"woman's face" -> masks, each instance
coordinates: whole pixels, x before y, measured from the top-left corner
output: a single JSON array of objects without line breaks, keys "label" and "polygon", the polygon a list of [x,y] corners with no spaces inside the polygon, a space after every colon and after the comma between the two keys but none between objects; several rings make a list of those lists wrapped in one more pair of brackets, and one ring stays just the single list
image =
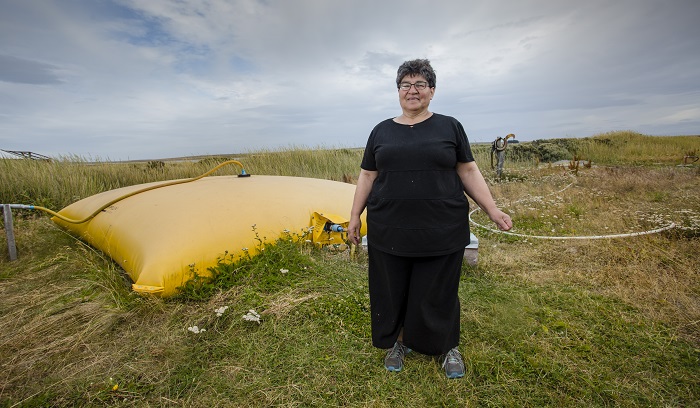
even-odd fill
[{"label": "woman's face", "polygon": [[[435,89],[428,86],[422,90],[418,90],[415,85],[406,90],[398,89],[399,98],[401,107],[404,112],[417,113],[427,110],[434,95]],[[422,82],[427,83],[426,79],[421,75],[415,75],[411,76],[406,76],[400,81],[403,83],[414,84],[418,82]]]}]

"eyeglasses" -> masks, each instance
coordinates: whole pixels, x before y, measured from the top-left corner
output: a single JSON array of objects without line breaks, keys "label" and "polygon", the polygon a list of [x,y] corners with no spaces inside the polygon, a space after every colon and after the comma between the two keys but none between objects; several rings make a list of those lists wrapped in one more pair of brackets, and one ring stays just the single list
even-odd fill
[{"label": "eyeglasses", "polygon": [[399,85],[399,89],[403,91],[409,91],[413,85],[417,91],[421,91],[427,88],[428,87],[428,83],[424,81],[418,81],[414,83],[405,82],[401,82]]}]

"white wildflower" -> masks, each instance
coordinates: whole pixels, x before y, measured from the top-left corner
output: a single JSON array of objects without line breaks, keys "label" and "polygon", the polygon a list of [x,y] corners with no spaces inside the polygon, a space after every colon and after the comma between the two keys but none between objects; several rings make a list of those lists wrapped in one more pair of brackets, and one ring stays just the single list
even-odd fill
[{"label": "white wildflower", "polygon": [[190,331],[194,333],[194,334],[198,334],[202,333],[206,331],[206,329],[201,329],[197,326],[190,326],[192,327],[188,327],[188,331]]},{"label": "white wildflower", "polygon": [[215,314],[216,312],[217,317],[221,317],[228,308],[228,306],[222,306],[222,307],[215,309]]},{"label": "white wildflower", "polygon": [[283,274],[285,274],[289,272],[289,270],[287,269],[282,268],[281,270],[280,268],[280,272]]},{"label": "white wildflower", "polygon": [[244,320],[249,321],[257,322],[259,324],[261,323],[260,316],[254,309],[250,309],[247,314],[246,314],[242,316]]}]

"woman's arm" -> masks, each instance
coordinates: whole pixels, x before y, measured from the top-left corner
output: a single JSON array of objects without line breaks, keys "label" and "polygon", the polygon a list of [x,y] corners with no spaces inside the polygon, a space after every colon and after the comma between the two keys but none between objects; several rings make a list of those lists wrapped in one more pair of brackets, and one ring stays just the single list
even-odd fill
[{"label": "woman's arm", "polygon": [[472,161],[467,163],[458,163],[456,169],[467,195],[473,199],[476,203],[489,217],[498,227],[501,230],[506,231],[512,228],[512,221],[509,215],[497,208],[487,184],[477,166],[476,162]]},{"label": "woman's arm", "polygon": [[366,203],[374,182],[379,172],[361,169],[358,180],[353,200],[353,203],[351,211],[351,216],[348,227],[348,238],[355,244],[360,244],[360,237],[361,221],[360,217],[366,206]]}]

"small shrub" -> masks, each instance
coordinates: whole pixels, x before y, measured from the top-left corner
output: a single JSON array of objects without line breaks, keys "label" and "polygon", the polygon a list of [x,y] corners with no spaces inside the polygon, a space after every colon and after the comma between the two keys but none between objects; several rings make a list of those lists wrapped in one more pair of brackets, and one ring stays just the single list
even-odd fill
[{"label": "small shrub", "polygon": [[147,169],[150,170],[163,170],[165,166],[165,162],[161,161],[149,161],[146,166]]},{"label": "small shrub", "polygon": [[545,142],[547,143],[540,143],[537,148],[538,155],[541,161],[546,162],[553,162],[561,160],[564,160],[572,156],[566,148],[554,143]]}]

